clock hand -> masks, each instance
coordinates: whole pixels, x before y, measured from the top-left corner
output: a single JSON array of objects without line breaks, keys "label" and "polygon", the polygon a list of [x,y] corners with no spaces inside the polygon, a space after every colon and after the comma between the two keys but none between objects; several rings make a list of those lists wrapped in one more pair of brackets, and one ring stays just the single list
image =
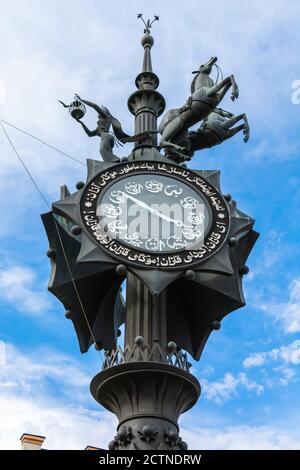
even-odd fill
[{"label": "clock hand", "polygon": [[152,213],[165,220],[169,222],[172,222],[179,227],[188,227],[182,221],[173,219],[169,217],[150,207],[150,206],[136,198],[123,192],[122,193],[123,195],[134,202],[141,207],[142,207]]}]

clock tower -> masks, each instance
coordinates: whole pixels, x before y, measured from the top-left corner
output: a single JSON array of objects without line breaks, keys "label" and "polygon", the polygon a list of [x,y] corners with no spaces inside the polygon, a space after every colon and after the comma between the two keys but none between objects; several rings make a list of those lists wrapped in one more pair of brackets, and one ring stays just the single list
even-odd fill
[{"label": "clock tower", "polygon": [[[152,70],[151,51],[154,41],[150,33],[152,23],[142,19],[146,27],[141,41],[144,49],[142,72],[136,77],[137,90],[128,98],[128,108],[135,118],[133,138],[119,132],[128,141],[134,141],[133,152],[120,160],[112,154],[113,140],[108,131],[110,125],[120,130],[120,123],[104,108],[77,97],[78,105],[86,104],[98,112],[98,128],[90,135],[98,135],[105,150],[106,161],[87,160],[87,182],[78,182],[73,193],[63,185],[59,200],[53,203],[51,212],[42,215],[50,246],[47,254],[51,261],[50,291],[61,300],[75,328],[81,352],[86,352],[92,344],[105,354],[102,369],[91,382],[91,392],[96,401],[117,416],[119,423],[116,433],[109,444],[109,450],[186,450],[188,445],[181,438],[178,423],[179,417],[196,403],[200,395],[200,383],[190,372],[192,359],[198,360],[211,333],[219,329],[224,316],[245,304],[242,288],[242,278],[248,271],[245,262],[259,234],[253,230],[254,220],[239,210],[231,196],[221,194],[219,170],[190,170],[185,163],[180,163],[198,141],[184,126],[184,113],[193,112],[193,94],[183,107],[168,112],[161,122],[182,127],[176,139],[167,143],[168,150],[164,154],[162,144],[158,145],[157,118],[165,111],[165,100],[158,91],[159,80]],[[122,284],[126,280],[126,296],[122,292]],[[210,60],[204,72],[209,74]],[[119,330],[124,324],[124,334]]]}]

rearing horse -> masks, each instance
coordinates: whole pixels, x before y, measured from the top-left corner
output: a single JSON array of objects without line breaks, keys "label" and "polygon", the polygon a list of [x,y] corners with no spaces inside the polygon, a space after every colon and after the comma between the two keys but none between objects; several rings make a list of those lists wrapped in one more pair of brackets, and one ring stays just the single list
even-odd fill
[{"label": "rearing horse", "polygon": [[169,110],[161,121],[158,131],[161,135],[159,148],[172,147],[178,150],[184,150],[178,144],[185,136],[187,129],[203,119],[214,110],[221,101],[229,89],[232,88],[231,97],[233,101],[239,96],[239,91],[233,75],[231,75],[217,83],[209,76],[212,70],[213,65],[217,63],[217,57],[213,57],[205,64],[200,66],[199,70],[194,72],[196,75],[191,84],[191,95],[183,107]]},{"label": "rearing horse", "polygon": [[[238,132],[243,131],[245,144],[249,140],[250,130],[247,117],[245,113],[240,114],[236,116],[229,112],[219,108],[217,108],[206,117],[200,127],[196,130],[187,132],[185,138],[179,142],[180,146],[185,149],[184,153],[178,151],[174,149],[170,153],[169,157],[176,162],[179,163],[189,160],[193,157],[195,151],[213,147],[236,135]],[[243,119],[244,123],[234,127],[235,124]]]}]

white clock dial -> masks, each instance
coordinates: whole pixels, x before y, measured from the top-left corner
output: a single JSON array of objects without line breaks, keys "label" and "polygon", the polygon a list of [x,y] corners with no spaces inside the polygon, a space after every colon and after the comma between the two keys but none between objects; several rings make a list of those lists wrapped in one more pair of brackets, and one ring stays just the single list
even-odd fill
[{"label": "white clock dial", "polygon": [[157,175],[141,173],[133,176],[121,178],[109,185],[99,198],[97,202],[97,215],[100,227],[111,237],[142,251],[155,252],[171,252],[200,247],[211,225],[211,215],[210,210],[202,195],[186,183],[173,177],[157,174]]}]

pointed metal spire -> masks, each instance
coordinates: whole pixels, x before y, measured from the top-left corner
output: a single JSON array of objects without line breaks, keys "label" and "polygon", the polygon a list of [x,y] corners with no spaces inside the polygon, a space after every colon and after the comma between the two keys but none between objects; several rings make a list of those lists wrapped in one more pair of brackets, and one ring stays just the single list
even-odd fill
[{"label": "pointed metal spire", "polygon": [[[141,13],[137,16],[144,24],[144,34],[141,39],[141,43],[144,49],[144,54],[142,67],[142,71],[137,76],[135,82],[138,90],[131,95],[128,100],[128,107],[130,111],[135,117],[135,134],[149,131],[154,133],[146,137],[143,142],[136,142],[135,150],[140,149],[153,147],[157,146],[157,117],[161,115],[165,108],[165,101],[163,97],[157,90],[159,83],[159,79],[155,73],[153,73],[151,55],[151,49],[155,41],[150,33],[153,22],[160,20],[158,16],[154,16],[154,19],[145,21]],[[135,153],[136,158],[139,153]]]},{"label": "pointed metal spire", "polygon": [[154,43],[153,37],[149,34],[145,34],[142,38],[141,42],[144,48],[144,56],[142,70],[143,73],[148,72],[153,72],[152,68],[151,53],[151,48]]},{"label": "pointed metal spire", "polygon": [[142,45],[144,48],[144,58],[143,63],[142,72],[153,72],[152,68],[151,53],[151,48],[154,44],[154,40],[150,33],[150,30],[154,22],[159,20],[159,17],[155,15],[153,20],[151,22],[148,18],[147,23],[143,18],[142,13],[138,13],[138,18],[142,20],[145,26],[144,33],[144,35],[141,40]]}]

